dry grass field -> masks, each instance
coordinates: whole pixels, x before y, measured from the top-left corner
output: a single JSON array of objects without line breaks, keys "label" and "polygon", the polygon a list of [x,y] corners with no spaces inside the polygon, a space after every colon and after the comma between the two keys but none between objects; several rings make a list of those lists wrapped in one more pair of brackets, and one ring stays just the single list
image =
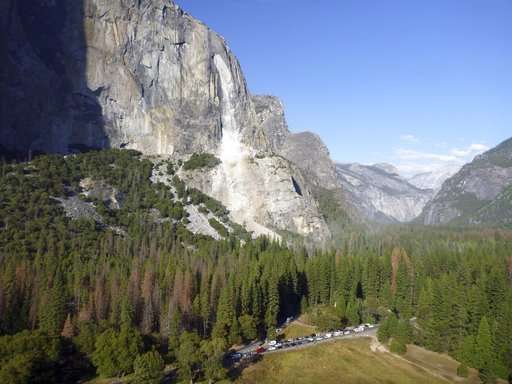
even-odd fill
[{"label": "dry grass field", "polygon": [[264,356],[262,361],[244,370],[237,380],[238,383],[255,384],[271,384],[286,383],[309,384],[371,384],[433,384],[453,382],[464,383],[479,383],[474,371],[469,379],[461,379],[456,377],[455,372],[457,363],[447,356],[429,352],[413,346],[405,359],[386,352],[372,352],[370,348],[371,339],[365,338],[328,343],[290,352],[272,354]]}]

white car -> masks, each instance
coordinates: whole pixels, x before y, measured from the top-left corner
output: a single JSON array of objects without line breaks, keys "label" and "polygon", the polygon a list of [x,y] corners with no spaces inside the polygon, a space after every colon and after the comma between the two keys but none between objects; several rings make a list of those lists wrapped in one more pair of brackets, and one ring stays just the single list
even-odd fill
[{"label": "white car", "polygon": [[276,340],[271,340],[269,343],[270,346],[276,346],[277,342]]},{"label": "white car", "polygon": [[269,351],[273,351],[277,349],[275,346],[272,346],[268,348]]},{"label": "white car", "polygon": [[346,335],[350,335],[351,332],[347,330],[348,331],[344,331],[343,334]]},{"label": "white car", "polygon": [[332,338],[333,334],[332,336],[332,333],[327,333],[326,335],[325,333],[325,338],[328,339],[328,338]]},{"label": "white car", "polygon": [[340,331],[335,331],[333,335],[335,336],[333,337],[338,337],[342,335],[343,333]]}]

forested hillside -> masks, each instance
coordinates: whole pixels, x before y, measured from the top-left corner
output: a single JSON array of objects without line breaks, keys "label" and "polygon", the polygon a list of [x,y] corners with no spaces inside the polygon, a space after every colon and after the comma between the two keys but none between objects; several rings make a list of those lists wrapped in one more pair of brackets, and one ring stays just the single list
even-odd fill
[{"label": "forested hillside", "polygon": [[[373,235],[347,231],[336,250],[309,252],[298,244],[289,247],[261,238],[253,240],[239,227],[223,234],[223,241],[189,232],[186,205],[194,203],[230,224],[224,207],[175,178],[172,186],[150,181],[156,165],[173,175],[173,164],[151,161],[134,151],[113,150],[66,156],[41,156],[28,163],[0,163],[0,335],[0,383],[69,382],[93,372],[106,377],[132,374],[134,382],[159,382],[165,362],[177,368],[178,377],[216,380],[226,376],[223,354],[231,345],[257,338],[274,337],[276,328],[285,317],[305,312],[315,313],[318,326],[329,329],[363,322],[383,322],[379,337],[391,341],[398,353],[411,341],[435,350],[448,352],[467,365],[480,369],[482,377],[490,382],[496,377],[506,378],[512,374],[512,233],[507,231],[464,231],[410,227],[389,228]],[[84,195],[84,182],[88,178],[109,186],[107,197]],[[95,214],[76,214],[64,209],[69,199],[77,199],[94,208]]]}]

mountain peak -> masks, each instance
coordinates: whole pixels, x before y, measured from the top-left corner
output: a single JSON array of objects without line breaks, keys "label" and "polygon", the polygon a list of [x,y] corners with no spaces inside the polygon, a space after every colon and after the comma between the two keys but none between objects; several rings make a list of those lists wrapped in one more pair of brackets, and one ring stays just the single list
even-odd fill
[{"label": "mountain peak", "polygon": [[398,175],[399,175],[399,170],[393,165],[389,163],[377,163],[372,165],[373,167],[378,168],[382,170],[391,174]]}]

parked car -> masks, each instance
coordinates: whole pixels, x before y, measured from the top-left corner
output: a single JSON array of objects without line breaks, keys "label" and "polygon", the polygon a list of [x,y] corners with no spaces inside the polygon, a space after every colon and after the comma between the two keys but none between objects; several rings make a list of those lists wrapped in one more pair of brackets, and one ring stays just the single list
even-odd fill
[{"label": "parked car", "polygon": [[277,343],[277,341],[276,340],[272,340],[267,343],[271,346],[275,346]]},{"label": "parked car", "polygon": [[348,331],[344,331],[343,334],[346,335],[350,335],[351,331],[347,330]]},{"label": "parked car", "polygon": [[270,346],[268,350],[270,351],[273,351],[277,349],[275,346],[271,346],[271,348]]},{"label": "parked car", "polygon": [[259,354],[260,354],[265,352],[266,350],[265,348],[260,346],[261,347],[259,347],[254,351]]},{"label": "parked car", "polygon": [[238,361],[243,357],[241,353],[232,353],[229,357],[230,359],[234,361]]},{"label": "parked car", "polygon": [[331,333],[326,333],[324,338],[329,339],[327,338],[332,338],[333,334]]}]

